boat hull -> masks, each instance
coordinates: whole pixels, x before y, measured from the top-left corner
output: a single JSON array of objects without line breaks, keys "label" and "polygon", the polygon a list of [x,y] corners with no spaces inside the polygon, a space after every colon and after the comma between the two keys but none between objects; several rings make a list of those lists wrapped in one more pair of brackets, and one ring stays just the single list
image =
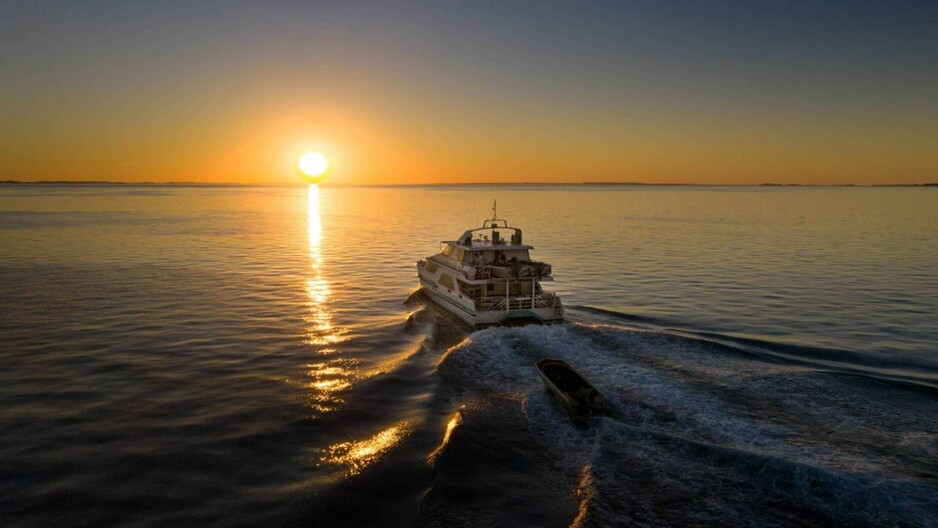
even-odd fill
[{"label": "boat hull", "polygon": [[513,324],[554,324],[563,322],[563,307],[528,308],[519,310],[501,310],[481,311],[476,309],[473,301],[441,286],[435,281],[436,277],[418,266],[418,277],[422,289],[433,302],[461,319],[471,326],[478,328],[490,326]]}]

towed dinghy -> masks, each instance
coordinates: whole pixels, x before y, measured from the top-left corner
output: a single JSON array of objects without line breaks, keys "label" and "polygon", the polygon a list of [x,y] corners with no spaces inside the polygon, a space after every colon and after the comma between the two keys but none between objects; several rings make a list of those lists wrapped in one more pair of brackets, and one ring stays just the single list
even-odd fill
[{"label": "towed dinghy", "polygon": [[544,359],[535,364],[547,390],[553,394],[564,406],[571,413],[577,415],[589,415],[603,412],[605,408],[605,401],[601,393],[594,387],[581,375],[566,362],[554,359]]}]

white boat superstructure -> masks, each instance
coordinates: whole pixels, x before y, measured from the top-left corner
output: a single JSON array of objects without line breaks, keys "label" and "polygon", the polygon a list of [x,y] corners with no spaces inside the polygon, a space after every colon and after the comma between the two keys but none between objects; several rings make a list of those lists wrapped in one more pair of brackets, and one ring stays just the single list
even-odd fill
[{"label": "white boat superstructure", "polygon": [[521,230],[508,225],[506,220],[497,218],[497,214],[493,214],[493,218],[485,221],[481,228],[467,230],[456,241],[443,241],[440,253],[418,261],[417,268],[420,284],[432,300],[473,326],[478,327],[517,322],[557,323],[563,321],[563,308],[560,298],[553,293],[542,289],[541,281],[552,281],[550,264],[530,260],[529,251],[534,248],[523,243]]}]

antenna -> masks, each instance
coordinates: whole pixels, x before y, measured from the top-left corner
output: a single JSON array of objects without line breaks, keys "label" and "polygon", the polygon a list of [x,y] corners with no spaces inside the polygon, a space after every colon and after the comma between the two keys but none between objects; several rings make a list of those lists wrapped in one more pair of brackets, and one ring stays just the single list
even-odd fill
[{"label": "antenna", "polygon": [[497,220],[497,200],[496,198],[493,202],[493,209],[492,207],[493,213],[493,220]]}]

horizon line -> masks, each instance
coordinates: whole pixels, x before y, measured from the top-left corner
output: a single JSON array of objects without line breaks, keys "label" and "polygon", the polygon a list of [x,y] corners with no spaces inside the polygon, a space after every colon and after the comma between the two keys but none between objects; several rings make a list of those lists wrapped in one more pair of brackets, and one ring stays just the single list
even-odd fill
[{"label": "horizon line", "polygon": [[[810,184],[765,182],[756,184],[700,183],[669,183],[594,181],[585,181],[581,182],[450,182],[428,183],[384,183],[338,184],[322,183],[316,184],[325,187],[410,187],[521,186],[640,186],[687,187],[925,187],[938,186],[938,182],[861,184],[848,183],[836,184]],[[144,181],[84,180],[38,180],[34,181],[14,180],[0,180],[0,185],[162,185],[185,186],[226,186],[249,187],[307,187],[310,183],[262,182],[238,182]]]}]

